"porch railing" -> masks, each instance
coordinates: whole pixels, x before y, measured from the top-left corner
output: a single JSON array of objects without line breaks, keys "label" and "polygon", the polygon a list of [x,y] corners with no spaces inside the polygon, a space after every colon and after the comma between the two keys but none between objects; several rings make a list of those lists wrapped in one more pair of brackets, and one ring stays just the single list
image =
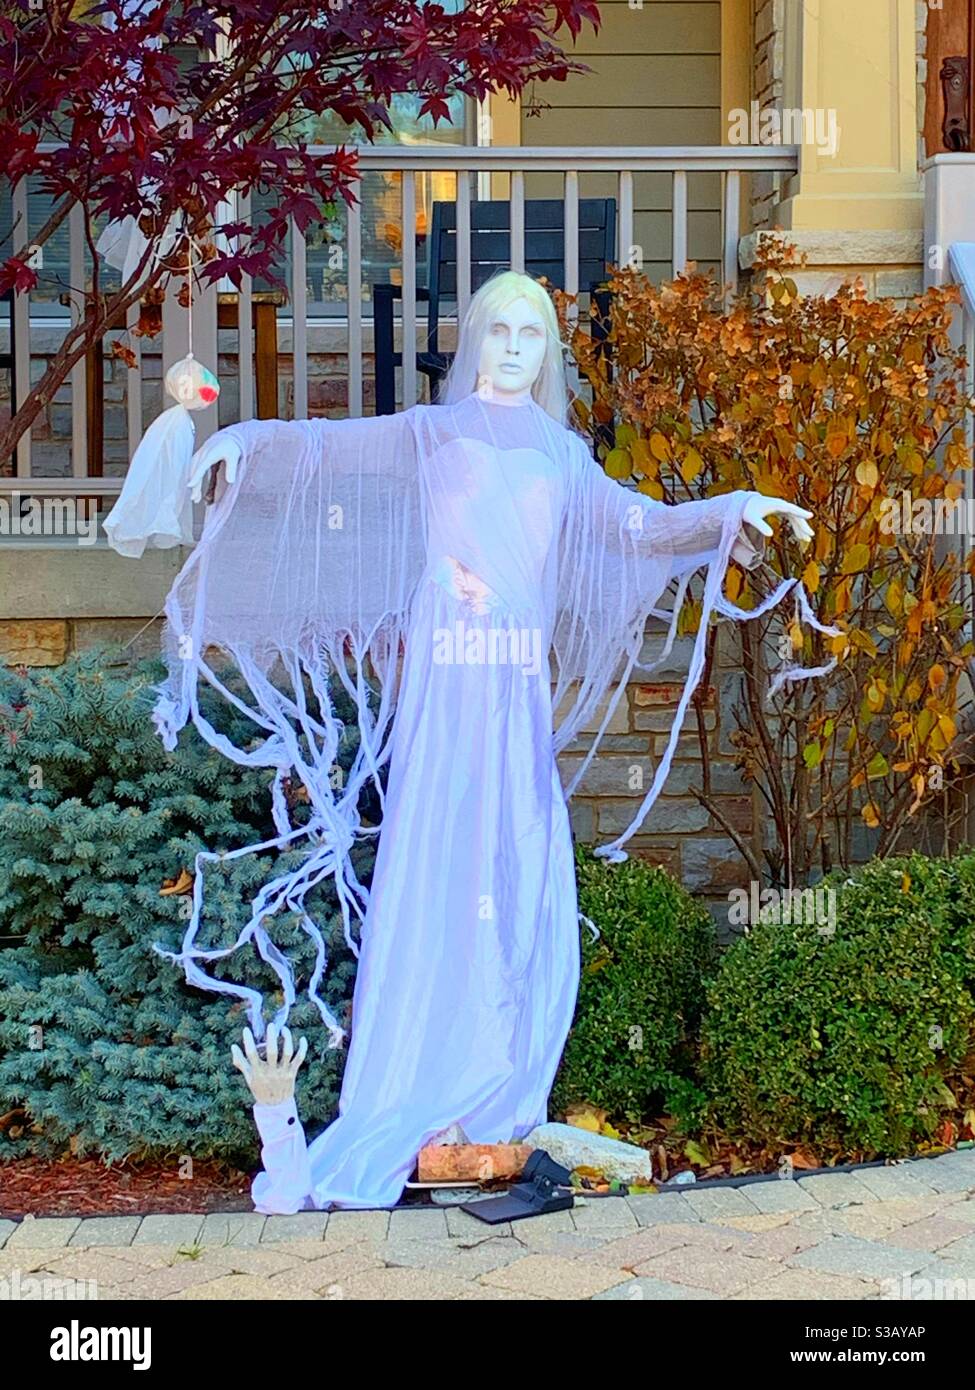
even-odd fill
[{"label": "porch railing", "polygon": [[[724,284],[737,287],[742,175],[760,172],[794,174],[799,164],[795,146],[636,147],[628,148],[365,147],[358,152],[362,175],[375,172],[401,174],[402,228],[415,226],[417,174],[456,173],[457,309],[462,315],[471,293],[470,231],[473,175],[501,174],[510,177],[510,266],[523,270],[525,249],[525,176],[549,172],[562,176],[564,212],[564,289],[579,292],[579,177],[592,173],[611,174],[616,179],[618,261],[627,262],[634,244],[634,175],[651,172],[671,175],[671,270],[678,275],[688,262],[688,176],[716,172],[722,179],[720,265]],[[74,366],[71,378],[71,477],[41,477],[33,475],[29,431],[18,441],[15,477],[0,478],[0,495],[18,493],[64,497],[118,494],[122,478],[90,477],[87,450],[85,361]],[[352,417],[363,413],[362,225],[359,205],[349,207],[346,245],[348,409]],[[306,418],[308,411],[308,325],[304,238],[293,226],[290,294],[294,418]],[[417,400],[416,246],[412,235],[402,236],[402,389],[404,406]],[[12,325],[17,346],[14,398],[24,400],[30,385],[29,346],[32,328],[28,296],[14,297]],[[129,453],[133,452],[143,432],[140,340],[133,339],[137,365],[129,370],[126,411]],[[216,294],[213,290],[194,307],[195,354],[203,358],[208,344],[216,357]],[[185,313],[172,300],[164,306],[163,366],[183,355],[186,347]],[[84,283],[85,240],[80,207],[69,217],[70,279],[73,287]],[[238,352],[240,418],[253,415],[254,369],[250,351]],[[23,183],[13,189],[14,225],[27,226],[27,190]],[[245,276],[239,296],[239,324],[249,324],[252,286]],[[81,311],[80,296],[73,293],[68,310],[73,321]],[[245,220],[250,210],[244,202],[236,211]],[[330,149],[312,146],[312,154],[327,155]]]}]

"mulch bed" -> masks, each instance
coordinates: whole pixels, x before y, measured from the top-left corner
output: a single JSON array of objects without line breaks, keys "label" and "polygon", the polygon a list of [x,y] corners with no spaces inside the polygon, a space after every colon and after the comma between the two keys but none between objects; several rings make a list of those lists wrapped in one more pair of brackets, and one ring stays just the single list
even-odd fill
[{"label": "mulch bed", "polygon": [[51,1216],[140,1215],[240,1211],[253,1210],[250,1194],[251,1176],[214,1162],[194,1161],[191,1178],[179,1176],[179,1161],[132,1161],[109,1166],[97,1159],[64,1158],[53,1160],[29,1158],[0,1162],[0,1217],[19,1217],[28,1214]]},{"label": "mulch bed", "polygon": [[[131,1160],[109,1165],[96,1157],[83,1159],[68,1155],[55,1159],[28,1157],[0,1161],[0,1217],[53,1216],[137,1215],[252,1211],[251,1175],[216,1161],[193,1161],[191,1176],[180,1176],[181,1158]],[[667,1119],[621,1134],[609,1128],[610,1134],[651,1150],[658,1181],[686,1172],[703,1184],[774,1174],[781,1168],[783,1153],[712,1138],[710,1143],[685,1140]],[[975,1138],[973,1097],[969,1097],[964,1119],[946,1120],[934,1141],[919,1150],[917,1157],[937,1155],[956,1146],[970,1147]],[[867,1161],[874,1156],[860,1153],[825,1155],[794,1148],[787,1155],[795,1170],[813,1172],[835,1165],[840,1169]],[[573,1108],[591,1114],[593,1128],[604,1133],[605,1112],[592,1105]],[[597,1173],[581,1169],[593,1196],[609,1188]],[[409,1192],[402,1203],[412,1205],[429,1200],[427,1193]]]}]

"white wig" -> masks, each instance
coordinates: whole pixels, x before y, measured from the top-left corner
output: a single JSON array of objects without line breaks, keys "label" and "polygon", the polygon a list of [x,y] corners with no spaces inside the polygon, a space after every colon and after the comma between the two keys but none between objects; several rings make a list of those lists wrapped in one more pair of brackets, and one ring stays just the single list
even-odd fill
[{"label": "white wig", "polygon": [[478,368],[482,342],[495,316],[517,299],[524,297],[539,314],[546,329],[546,348],[540,372],[531,389],[534,400],[559,423],[566,424],[568,397],[562,348],[553,301],[540,282],[529,276],[509,269],[494,274],[472,297],[460,326],[457,352],[440,391],[439,400],[446,405],[457,403],[478,388]]}]

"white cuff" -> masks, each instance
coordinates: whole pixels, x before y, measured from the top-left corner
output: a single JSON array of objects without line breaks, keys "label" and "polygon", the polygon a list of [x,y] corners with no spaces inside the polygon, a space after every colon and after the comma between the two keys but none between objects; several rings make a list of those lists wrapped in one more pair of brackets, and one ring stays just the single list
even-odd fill
[{"label": "white cuff", "polygon": [[256,1124],[263,1143],[279,1140],[301,1129],[301,1124],[295,1100],[292,1096],[287,1100],[271,1104],[263,1104],[255,1102],[252,1108]]},{"label": "white cuff", "polygon": [[746,570],[752,570],[762,564],[765,558],[766,538],[752,526],[743,522],[732,548],[731,558]]},{"label": "white cuff", "polygon": [[257,1210],[267,1213],[294,1214],[305,1206],[311,1187],[310,1167],[305,1136],[294,1098],[275,1104],[254,1104],[252,1109],[261,1140],[261,1156],[264,1167],[252,1185],[252,1195]]}]

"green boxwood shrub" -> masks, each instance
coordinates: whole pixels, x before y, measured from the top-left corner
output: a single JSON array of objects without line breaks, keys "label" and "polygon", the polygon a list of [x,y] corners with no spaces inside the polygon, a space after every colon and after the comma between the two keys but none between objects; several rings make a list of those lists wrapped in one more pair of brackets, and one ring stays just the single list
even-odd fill
[{"label": "green boxwood shrub", "polygon": [[582,924],[582,972],[576,1013],[552,1093],[551,1107],[562,1112],[573,1103],[588,1102],[607,1110],[614,1117],[637,1123],[662,1106],[685,1117],[701,1099],[693,1082],[693,1054],[704,997],[704,984],[716,958],[716,934],[710,914],[664,871],[633,857],[618,866],[594,858],[590,848],[576,847],[576,863],[580,910],[600,930],[598,939]]},{"label": "green boxwood shrub", "polygon": [[[937,865],[944,878],[946,945],[949,965],[965,985],[969,993],[975,998],[975,854],[964,854],[949,860],[921,861]],[[916,868],[914,883],[925,883]],[[913,856],[912,863],[922,856]]]},{"label": "green boxwood shrub", "polygon": [[[0,1159],[27,1151],[97,1153],[114,1160],[133,1155],[185,1154],[255,1164],[258,1148],[246,1085],[230,1063],[229,1050],[248,1018],[238,1000],[188,987],[181,970],[152,951],[153,942],[177,946],[185,928],[188,898],[159,891],[193,865],[195,853],[258,842],[271,836],[269,769],[240,768],[185,728],[175,753],[166,753],[151,724],[152,685],[163,673],[154,662],[134,667],[104,651],[91,651],[53,671],[16,672],[0,667],[0,945],[0,1114],[25,1107],[31,1122],[17,1140],[0,1134]],[[203,945],[231,944],[259,885],[294,858],[255,854],[208,870]],[[346,1052],[326,1050],[327,1035],[315,1007],[301,995],[290,1022],[307,1036],[316,1065],[303,1067],[298,1080],[298,1104],[312,1134],[334,1117]],[[326,881],[307,902],[330,942],[330,966],[324,995],[334,1013],[348,1023],[356,963],[344,944],[333,894]],[[273,1000],[279,983],[253,952],[212,969],[260,985]],[[209,720],[239,744],[250,742],[255,730],[223,701],[203,697]],[[295,922],[282,917],[271,928],[306,980],[313,957]],[[355,860],[360,877],[366,876],[373,851],[365,847]],[[341,749],[339,763],[347,767],[354,743]]]},{"label": "green boxwood shrub", "polygon": [[[837,894],[835,931],[828,935],[815,925],[757,924],[725,953],[709,992],[702,1032],[702,1063],[713,1123],[735,1136],[776,1147],[804,1143],[824,1156],[903,1156],[932,1135],[944,1110],[955,1105],[944,1079],[961,1063],[972,1043],[973,1003],[971,992],[975,891],[973,864],[913,857],[872,863],[851,879],[833,884]],[[958,905],[959,873],[970,894],[967,910]]]}]

